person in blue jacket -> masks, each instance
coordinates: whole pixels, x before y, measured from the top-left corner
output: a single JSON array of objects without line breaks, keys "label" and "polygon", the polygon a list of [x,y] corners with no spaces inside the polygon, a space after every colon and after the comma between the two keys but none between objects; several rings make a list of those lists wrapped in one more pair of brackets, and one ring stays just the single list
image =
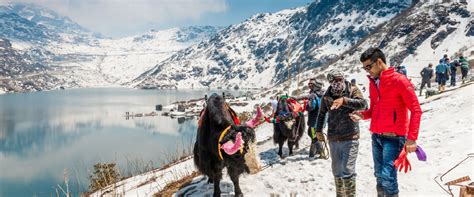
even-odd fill
[{"label": "person in blue jacket", "polygon": [[448,68],[444,61],[443,62],[443,58],[442,60],[440,60],[438,65],[437,65],[435,69],[436,71],[436,82],[437,82],[439,86],[438,87],[439,92],[443,92],[445,89],[446,82],[447,80],[446,75],[447,77]]}]

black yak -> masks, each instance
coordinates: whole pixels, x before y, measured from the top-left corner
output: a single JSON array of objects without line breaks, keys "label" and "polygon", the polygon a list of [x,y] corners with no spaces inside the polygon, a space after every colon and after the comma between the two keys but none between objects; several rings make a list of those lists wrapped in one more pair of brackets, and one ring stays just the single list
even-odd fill
[{"label": "black yak", "polygon": [[294,146],[298,147],[298,143],[302,136],[305,130],[305,119],[303,114],[302,109],[294,109],[298,107],[301,108],[301,106],[293,99],[286,96],[282,96],[278,101],[277,108],[274,115],[274,119],[270,122],[274,123],[274,128],[273,139],[274,143],[279,145],[278,155],[282,158],[284,158],[283,155],[282,148],[285,142],[288,140],[289,155],[292,155]]},{"label": "black yak", "polygon": [[201,113],[196,140],[193,152],[194,154],[194,162],[199,171],[209,178],[209,182],[214,184],[214,196],[220,196],[221,191],[219,185],[222,178],[222,171],[225,166],[233,183],[234,187],[235,196],[243,196],[242,192],[239,185],[239,175],[245,172],[249,174],[249,166],[246,165],[245,156],[249,150],[249,145],[255,141],[255,133],[253,128],[260,117],[256,117],[253,121],[249,121],[245,126],[240,124],[235,112],[231,109],[222,96],[213,93],[207,100],[206,106]]}]

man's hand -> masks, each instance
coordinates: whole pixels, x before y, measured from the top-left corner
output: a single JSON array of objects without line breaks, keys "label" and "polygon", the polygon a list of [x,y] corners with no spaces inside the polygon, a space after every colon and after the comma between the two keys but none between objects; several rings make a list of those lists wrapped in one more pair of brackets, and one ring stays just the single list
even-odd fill
[{"label": "man's hand", "polygon": [[407,140],[405,144],[406,150],[409,153],[415,152],[416,151],[416,147],[417,147],[416,141],[411,140]]},{"label": "man's hand", "polygon": [[340,97],[342,98],[339,98],[333,101],[331,108],[331,110],[336,109],[337,109],[343,105],[344,101],[344,97]]},{"label": "man's hand", "polygon": [[320,141],[324,141],[324,136],[322,132],[316,132],[316,138]]},{"label": "man's hand", "polygon": [[358,112],[352,112],[354,113],[350,113],[349,115],[352,121],[357,122],[363,118],[362,114]]}]

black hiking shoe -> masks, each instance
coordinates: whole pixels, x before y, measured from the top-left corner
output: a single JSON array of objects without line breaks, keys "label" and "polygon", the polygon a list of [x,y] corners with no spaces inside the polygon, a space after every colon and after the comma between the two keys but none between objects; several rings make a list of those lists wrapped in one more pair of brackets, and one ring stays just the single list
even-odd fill
[{"label": "black hiking shoe", "polygon": [[317,159],[322,158],[323,155],[320,153],[322,153],[322,149],[320,144],[318,140],[317,139],[313,139],[310,147],[309,153],[309,157],[311,158],[316,157]]}]

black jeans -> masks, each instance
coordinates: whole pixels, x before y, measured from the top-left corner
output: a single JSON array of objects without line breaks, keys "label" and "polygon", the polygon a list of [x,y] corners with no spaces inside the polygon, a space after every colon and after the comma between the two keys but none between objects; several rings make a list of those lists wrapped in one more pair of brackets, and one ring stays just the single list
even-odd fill
[{"label": "black jeans", "polygon": [[422,79],[422,81],[420,91],[420,95],[421,95],[423,88],[424,90],[425,85],[429,88],[431,88],[431,80],[429,79]]}]

